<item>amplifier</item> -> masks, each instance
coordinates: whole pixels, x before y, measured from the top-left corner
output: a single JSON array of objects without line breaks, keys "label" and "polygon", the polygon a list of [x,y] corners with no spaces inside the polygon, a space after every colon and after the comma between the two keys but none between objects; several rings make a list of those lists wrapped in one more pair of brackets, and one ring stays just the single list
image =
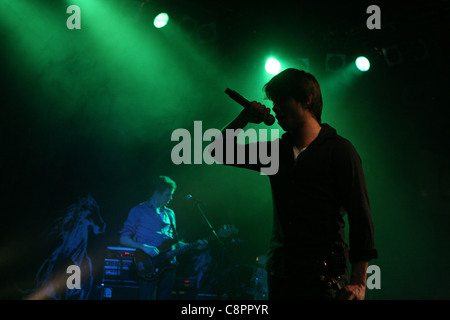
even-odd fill
[{"label": "amplifier", "polygon": [[102,281],[107,282],[134,283],[138,281],[138,277],[134,262],[133,260],[105,259],[104,262],[103,278]]},{"label": "amplifier", "polygon": [[118,246],[108,246],[106,252],[106,258],[113,259],[133,259],[136,250],[137,249]]},{"label": "amplifier", "polygon": [[135,268],[134,257],[135,249],[123,247],[107,247],[106,257],[104,261],[103,277],[102,282],[107,283],[133,284],[137,283],[138,279],[137,272]]}]

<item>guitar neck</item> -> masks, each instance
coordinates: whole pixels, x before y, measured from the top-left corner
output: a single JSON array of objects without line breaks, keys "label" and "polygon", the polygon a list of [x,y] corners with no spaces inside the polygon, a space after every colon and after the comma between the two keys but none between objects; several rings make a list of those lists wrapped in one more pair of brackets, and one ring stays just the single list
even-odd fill
[{"label": "guitar neck", "polygon": [[[180,254],[182,254],[194,249],[199,245],[197,244],[199,243],[195,242],[180,247],[166,253],[166,255],[168,258],[172,258]],[[208,238],[203,240],[205,240],[209,242],[214,239],[215,239],[215,236],[211,236]]]}]

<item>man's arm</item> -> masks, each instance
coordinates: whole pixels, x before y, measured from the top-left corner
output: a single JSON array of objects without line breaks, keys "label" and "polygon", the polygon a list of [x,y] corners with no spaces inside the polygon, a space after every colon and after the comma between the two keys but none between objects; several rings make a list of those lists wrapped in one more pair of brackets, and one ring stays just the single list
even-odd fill
[{"label": "man's arm", "polygon": [[253,123],[258,124],[263,122],[267,117],[270,113],[270,109],[261,104],[257,102],[253,101],[250,105],[241,111],[235,119],[224,128],[222,130],[223,135],[226,129],[231,129],[233,130],[242,129],[249,123]]},{"label": "man's arm", "polygon": [[365,297],[365,293],[367,270],[370,260],[377,257],[377,253],[374,242],[374,233],[373,224],[366,183],[362,167],[362,161],[353,145],[346,140],[335,152],[337,179],[340,183],[340,189],[344,198],[343,206],[348,215],[349,229],[349,240],[350,248],[349,259],[352,267],[349,284],[344,287],[339,298],[351,300],[363,300]]},{"label": "man's arm", "polygon": [[153,257],[159,254],[159,250],[155,247],[151,246],[141,243],[137,242],[132,239],[136,233],[136,231],[138,220],[139,212],[136,208],[132,208],[130,211],[122,229],[120,232],[121,235],[119,241],[121,245],[132,248],[140,249],[146,253]]},{"label": "man's arm", "polygon": [[344,287],[340,294],[339,298],[343,300],[364,300],[365,296],[366,280],[367,274],[367,270],[369,263],[368,261],[357,261],[352,264],[351,278],[349,284]]},{"label": "man's arm", "polygon": [[159,251],[156,247],[147,245],[145,244],[139,243],[131,239],[130,237],[122,235],[120,238],[120,244],[127,247],[138,249],[140,249],[152,257],[153,257],[159,254]]},{"label": "man's arm", "polygon": [[[228,135],[226,134],[227,130],[233,131],[237,132],[245,127],[250,123],[258,124],[262,122],[266,119],[267,115],[270,114],[270,109],[259,103],[254,101],[250,103],[250,105],[241,111],[234,120],[233,120],[221,130],[220,136],[222,143],[223,150],[222,150],[222,156],[225,154],[225,146],[229,145],[227,142]],[[215,154],[216,145],[212,143],[209,148],[209,152],[213,158],[216,158],[219,162],[224,161],[224,157],[219,157],[218,160]],[[219,136],[216,136],[213,140],[217,140]],[[235,140],[234,142],[229,144],[234,146]],[[237,137],[237,135],[233,135],[233,137]]]}]

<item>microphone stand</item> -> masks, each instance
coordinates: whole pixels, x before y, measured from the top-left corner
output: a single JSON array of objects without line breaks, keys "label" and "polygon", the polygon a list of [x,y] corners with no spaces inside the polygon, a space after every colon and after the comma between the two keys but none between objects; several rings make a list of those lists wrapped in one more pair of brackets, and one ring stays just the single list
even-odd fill
[{"label": "microphone stand", "polygon": [[200,202],[198,201],[196,201],[197,205],[197,207],[203,219],[204,224],[208,226],[212,232],[215,237],[222,246],[224,245],[223,243],[218,236],[216,232],[207,218],[203,210],[200,205]]}]

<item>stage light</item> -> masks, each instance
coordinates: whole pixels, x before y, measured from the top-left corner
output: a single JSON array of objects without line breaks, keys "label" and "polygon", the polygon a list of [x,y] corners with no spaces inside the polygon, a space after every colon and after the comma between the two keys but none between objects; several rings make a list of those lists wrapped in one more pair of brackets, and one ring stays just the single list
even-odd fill
[{"label": "stage light", "polygon": [[388,66],[392,66],[400,64],[403,62],[403,57],[400,51],[400,48],[396,45],[394,45],[389,47],[383,48],[382,47],[381,52]]},{"label": "stage light", "polygon": [[280,62],[276,59],[274,58],[270,58],[266,61],[265,68],[266,72],[272,75],[274,75],[278,74],[281,68]]},{"label": "stage light", "polygon": [[369,60],[365,57],[363,56],[361,56],[357,58],[356,57],[355,64],[359,71],[365,72],[369,70],[370,68],[370,64]]},{"label": "stage light", "polygon": [[344,54],[340,54],[328,53],[326,56],[326,71],[329,72],[338,72],[343,71],[346,64],[346,55]]},{"label": "stage light", "polygon": [[161,13],[157,15],[154,20],[154,26],[157,28],[161,28],[167,25],[168,21],[169,21],[169,17],[167,13]]}]

